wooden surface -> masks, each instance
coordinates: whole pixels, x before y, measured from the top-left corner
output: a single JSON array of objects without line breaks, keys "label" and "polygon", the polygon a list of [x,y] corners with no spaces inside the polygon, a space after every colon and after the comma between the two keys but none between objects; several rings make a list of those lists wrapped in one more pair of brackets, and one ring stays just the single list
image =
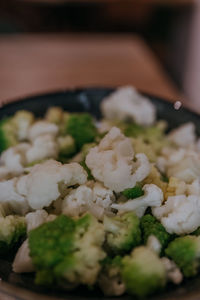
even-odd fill
[{"label": "wooden surface", "polygon": [[18,35],[14,36],[0,36],[0,101],[22,97],[26,95],[40,93],[62,89],[78,87],[94,86],[111,87],[130,84],[135,86],[145,92],[172,100],[180,100],[181,96],[177,89],[169,78],[165,73],[153,54],[141,38],[130,36],[116,36],[112,35],[106,36],[42,35]]}]

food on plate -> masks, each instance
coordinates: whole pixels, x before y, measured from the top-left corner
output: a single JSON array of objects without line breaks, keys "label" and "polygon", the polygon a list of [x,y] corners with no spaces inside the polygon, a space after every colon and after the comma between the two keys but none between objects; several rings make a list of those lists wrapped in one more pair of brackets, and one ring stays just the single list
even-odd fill
[{"label": "food on plate", "polygon": [[182,125],[168,133],[166,120],[156,120],[156,108],[152,102],[131,87],[122,87],[104,98],[101,103],[102,119],[97,120],[87,112],[82,113],[65,111],[60,107],[50,107],[43,118],[38,118],[28,111],[20,111],[0,121],[0,258],[14,251],[13,271],[17,273],[34,272],[36,284],[49,288],[53,286],[65,290],[73,290],[84,284],[88,289],[99,287],[106,296],[119,296],[127,293],[137,298],[142,298],[165,290],[170,282],[175,285],[180,284],[185,278],[194,277],[199,273],[200,266],[200,141],[195,132],[195,125],[190,122]]}]

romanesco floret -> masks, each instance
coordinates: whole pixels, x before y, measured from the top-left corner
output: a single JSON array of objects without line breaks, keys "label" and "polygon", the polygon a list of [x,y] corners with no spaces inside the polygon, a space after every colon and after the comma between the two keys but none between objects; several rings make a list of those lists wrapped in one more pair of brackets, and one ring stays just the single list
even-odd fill
[{"label": "romanesco floret", "polygon": [[102,270],[99,277],[98,282],[99,285],[105,296],[118,296],[122,295],[125,291],[125,285],[122,280],[121,275],[122,257],[116,255],[113,259],[109,257],[106,257],[102,263]]},{"label": "romanesco floret", "polygon": [[11,215],[4,217],[0,217],[0,255],[4,254],[13,249],[15,246],[20,240],[20,239],[25,237],[26,233],[26,224],[25,219],[26,218],[15,215]]},{"label": "romanesco floret", "polygon": [[93,142],[97,134],[97,130],[94,123],[93,119],[91,115],[87,113],[82,113],[78,114],[71,114],[68,119],[66,125],[66,133],[71,135],[74,139],[76,143],[78,149],[82,149],[80,148],[86,143],[88,143]]},{"label": "romanesco floret", "polygon": [[162,251],[167,247],[168,243],[172,240],[173,236],[174,235],[171,235],[167,232],[162,224],[153,216],[149,214],[145,215],[141,218],[141,227],[144,244],[145,242],[145,245],[148,239],[151,235],[155,236],[159,241],[160,242],[162,247]]},{"label": "romanesco floret", "polygon": [[167,256],[171,258],[177,265],[181,270],[183,273],[185,277],[192,277],[196,275],[198,273],[200,265],[200,237],[199,237],[188,235],[189,236],[179,237],[177,238],[169,244],[167,249],[165,251]]},{"label": "romanesco floret", "polygon": [[161,289],[165,286],[166,282],[166,273],[165,268],[162,262],[158,256],[152,251],[149,248],[142,246],[135,248],[129,256],[125,256],[122,260],[122,267],[121,271],[122,275],[122,279],[125,284],[128,293],[140,297],[144,297],[149,295]]},{"label": "romanesco floret", "polygon": [[106,234],[106,247],[108,252],[116,254],[120,254],[125,253],[129,251],[134,247],[138,246],[140,244],[141,240],[141,232],[139,224],[139,219],[134,213],[130,212],[130,213],[123,214],[122,216],[109,217],[105,216],[103,222]]},{"label": "romanesco floret", "polygon": [[91,285],[95,283],[101,268],[100,261],[104,259],[106,255],[101,247],[104,241],[104,232],[103,225],[96,220],[92,215],[88,214],[77,220],[74,220],[66,216],[62,215],[58,217],[53,221],[42,225],[29,233],[29,240],[30,256],[31,256],[37,272],[36,277],[36,284],[46,285],[54,283],[61,283],[61,281],[66,280],[66,283],[75,284],[82,284]]},{"label": "romanesco floret", "polygon": [[12,118],[6,118],[0,121],[0,153],[8,148],[16,145],[18,141],[17,140],[16,133],[16,129],[14,125],[13,126]]}]

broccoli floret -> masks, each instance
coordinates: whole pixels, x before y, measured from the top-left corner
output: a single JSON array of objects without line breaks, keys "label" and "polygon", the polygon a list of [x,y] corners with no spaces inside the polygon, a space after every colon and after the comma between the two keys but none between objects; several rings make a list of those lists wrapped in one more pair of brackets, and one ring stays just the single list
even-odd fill
[{"label": "broccoli floret", "polygon": [[133,199],[144,195],[144,191],[143,191],[141,186],[137,185],[135,187],[131,188],[129,188],[123,191],[122,194],[128,199]]},{"label": "broccoli floret", "polygon": [[18,143],[16,135],[16,127],[13,125],[12,118],[6,118],[1,121],[0,122],[0,152],[4,151],[5,150],[10,147],[14,146]]},{"label": "broccoli floret", "polygon": [[116,254],[120,254],[125,253],[129,251],[134,247],[139,245],[141,241],[141,233],[139,223],[139,219],[133,212],[129,212],[129,213],[124,214],[121,216],[109,217],[105,216],[103,222],[106,234],[106,240],[105,245],[109,253],[110,252]]},{"label": "broccoli floret", "polygon": [[200,237],[199,237],[188,235],[189,236],[179,237],[177,238],[169,244],[167,249],[165,251],[167,256],[169,257],[176,263],[183,273],[185,277],[192,277],[196,275],[197,275],[199,269],[200,263]]},{"label": "broccoli floret", "polygon": [[162,253],[169,243],[174,237],[174,236],[169,234],[165,229],[163,225],[153,216],[149,214],[147,214],[141,218],[141,227],[143,239],[143,240],[146,245],[149,236],[153,235],[154,236],[158,239],[162,247],[161,252]]},{"label": "broccoli floret", "polygon": [[78,114],[71,114],[67,120],[66,125],[66,133],[71,135],[75,140],[78,149],[81,149],[82,146],[87,143],[93,142],[97,134],[97,130],[94,123],[93,119],[91,115],[87,113]]},{"label": "broccoli floret", "polygon": [[63,215],[57,217],[54,221],[46,223],[29,232],[29,242],[30,254],[37,271],[36,276],[36,283],[42,285],[48,285],[54,283],[58,284],[66,280],[66,282],[73,284],[83,284],[90,285],[94,284],[101,268],[100,261],[105,258],[105,252],[101,249],[104,239],[104,232],[103,225],[98,222],[92,215],[88,214],[76,220]]},{"label": "broccoli floret", "polygon": [[146,247],[142,246],[135,248],[132,252],[130,256],[125,256],[122,261],[122,270],[121,268],[122,279],[125,284],[128,294],[135,295],[139,297],[144,297],[149,295],[161,289],[165,286],[166,282],[166,272],[163,264],[159,257],[152,251]]},{"label": "broccoli floret", "polygon": [[109,257],[106,257],[102,263],[102,268],[98,281],[98,283],[101,289],[106,296],[118,296],[122,295],[125,291],[125,285],[122,280],[121,276],[122,258],[123,257],[117,256],[113,258],[113,259]]},{"label": "broccoli floret", "polygon": [[0,217],[0,255],[3,255],[7,253],[13,249],[20,240],[21,239],[25,237],[26,233],[26,225],[25,218],[19,216],[11,215],[4,217]]}]

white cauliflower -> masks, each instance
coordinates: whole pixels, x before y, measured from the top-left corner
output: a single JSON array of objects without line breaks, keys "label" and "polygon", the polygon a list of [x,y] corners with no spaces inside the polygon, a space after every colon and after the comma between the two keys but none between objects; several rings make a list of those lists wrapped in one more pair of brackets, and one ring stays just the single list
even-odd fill
[{"label": "white cauliflower", "polygon": [[165,268],[167,275],[168,280],[169,280],[175,284],[179,284],[181,283],[183,279],[183,275],[180,270],[177,266],[174,261],[171,260],[166,257],[162,257],[161,260]]},{"label": "white cauliflower", "polygon": [[58,154],[58,146],[54,136],[53,136],[49,134],[46,134],[36,137],[34,140],[31,147],[27,150],[26,155],[27,164],[28,163],[32,163],[32,162],[41,160],[49,158],[57,158]]},{"label": "white cauliflower", "polygon": [[29,175],[21,176],[17,182],[17,189],[20,195],[22,195],[27,199],[28,203],[32,209],[41,209],[48,206],[61,195],[60,193],[58,183],[62,182],[68,187],[77,184],[84,184],[87,179],[87,174],[84,170],[80,165],[76,163],[72,163],[63,165],[56,161],[52,160],[48,160],[42,164],[35,165],[30,171]]},{"label": "white cauliflower", "polygon": [[43,135],[49,134],[55,137],[58,133],[59,129],[57,125],[49,122],[47,121],[37,121],[29,128],[28,135],[29,140],[32,141],[37,137]]},{"label": "white cauliflower", "polygon": [[104,187],[101,183],[95,182],[88,182],[87,185],[83,185],[77,188],[72,190],[64,199],[62,203],[62,213],[71,216],[79,216],[83,214],[83,213],[87,211],[94,215],[97,219],[102,220],[105,213],[106,214],[111,215],[111,204],[115,201],[115,197],[112,191]]},{"label": "white cauliflower", "polygon": [[30,252],[28,242],[28,238],[27,241],[26,239],[18,250],[13,263],[12,266],[14,272],[17,273],[25,273],[34,272],[35,270],[34,266],[32,262],[32,260],[29,253]]},{"label": "white cauliflower", "polygon": [[200,153],[194,150],[181,148],[176,150],[174,149],[165,148],[164,150],[163,148],[162,156],[158,158],[157,165],[160,171],[165,173],[169,177],[176,177],[186,182],[186,183],[190,183],[195,179],[200,178]]},{"label": "white cauliflower", "polygon": [[186,123],[177,128],[176,128],[169,133],[168,136],[169,140],[173,142],[176,145],[180,147],[187,147],[193,144],[195,144],[196,138],[195,130],[195,126],[193,123],[189,122],[190,123]]},{"label": "white cauliflower", "polygon": [[161,251],[162,246],[160,242],[156,236],[154,235],[150,235],[147,240],[146,246],[151,250],[158,254],[159,255]]},{"label": "white cauliflower", "polygon": [[114,204],[111,205],[111,207],[117,210],[119,214],[122,214],[126,212],[133,211],[135,212],[138,217],[142,217],[146,211],[147,207],[160,207],[163,201],[163,193],[161,189],[157,186],[153,184],[147,184],[143,186],[144,195],[135,199],[129,200],[124,203]]},{"label": "white cauliflower", "polygon": [[38,227],[44,223],[47,222],[52,221],[58,216],[54,215],[50,214],[50,216],[45,210],[41,209],[43,210],[37,210],[33,212],[28,213],[25,217],[27,225],[27,232],[28,232]]},{"label": "white cauliflower", "polygon": [[200,196],[194,195],[188,195],[190,196],[182,195],[177,195],[175,196],[168,197],[166,202],[162,206],[152,209],[153,214],[163,225],[168,233],[172,234],[173,233],[178,234],[176,235],[188,234],[192,232],[197,229],[200,225]]},{"label": "white cauliflower", "polygon": [[36,210],[38,211],[28,213],[25,217],[27,225],[27,232],[28,232],[36,228],[42,224],[45,223],[46,220],[48,216],[48,213],[44,210]]},{"label": "white cauliflower", "polygon": [[24,166],[26,163],[26,158],[25,153],[30,149],[30,145],[27,143],[21,143],[17,145],[9,148],[2,153],[0,160],[1,165],[0,170],[3,168],[2,171],[5,170],[5,174],[11,174],[14,176],[16,176],[22,174],[24,171]]},{"label": "white cauliflower", "polygon": [[1,193],[0,194],[0,204],[4,204],[9,206],[11,211],[14,213],[22,215],[24,215],[30,210],[29,206],[25,197],[19,193],[18,194],[17,185],[18,179],[16,178],[14,178],[9,180],[0,182],[0,189]]},{"label": "white cauliflower", "polygon": [[183,194],[187,196],[190,195],[200,195],[200,182],[198,179],[194,180],[191,184],[188,184],[183,181],[182,181],[179,179],[174,177],[170,177],[169,180],[165,194],[165,198],[170,197],[168,196],[182,195],[184,195]]},{"label": "white cauliflower", "polygon": [[123,87],[118,89],[113,93],[107,97],[103,99],[101,105],[101,109],[104,116],[108,119],[129,120],[131,120],[141,125],[150,125],[154,123],[156,116],[156,111],[155,106],[151,103],[149,99],[138,93],[136,89],[130,86],[126,86],[128,87]]},{"label": "white cauliflower", "polygon": [[17,129],[17,137],[19,141],[22,141],[27,140],[28,136],[28,131],[30,127],[34,121],[34,117],[33,113],[23,110],[17,111],[13,118],[13,124]]},{"label": "white cauliflower", "polygon": [[88,167],[91,171],[93,176],[98,180],[104,183],[105,186],[112,190],[116,192],[120,192],[125,189],[134,187],[136,183],[141,181],[149,175],[151,167],[149,162],[145,154],[140,153],[135,156],[136,160],[134,162],[134,151],[130,139],[124,136],[118,128],[113,127],[105,137],[101,141],[99,145],[91,149],[90,150],[86,157],[86,163]]}]

